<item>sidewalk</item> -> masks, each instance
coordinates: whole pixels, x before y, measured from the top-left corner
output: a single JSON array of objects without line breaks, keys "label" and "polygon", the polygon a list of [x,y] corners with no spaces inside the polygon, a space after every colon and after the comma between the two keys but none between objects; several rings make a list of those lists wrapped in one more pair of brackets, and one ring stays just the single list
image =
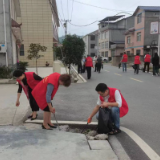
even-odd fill
[{"label": "sidewalk", "polygon": [[18,126],[20,127],[0,127],[0,147],[1,159],[6,160],[12,159],[13,160],[33,160],[31,159],[44,160],[44,159],[51,160],[55,159],[62,160],[103,160],[101,159],[110,160],[118,160],[117,156],[115,154],[109,144],[108,141],[87,141],[85,135],[81,134],[73,133],[58,131],[58,129],[57,129],[50,131],[39,129],[38,128],[27,129],[23,126]]},{"label": "sidewalk", "polygon": [[0,85],[0,111],[1,109],[0,116],[0,125],[17,125],[22,124],[25,119],[25,117],[29,114],[31,114],[27,112],[30,112],[30,109],[28,101],[23,92],[20,99],[20,106],[18,107],[15,106],[17,95],[18,86],[14,84],[3,84],[5,85]]}]

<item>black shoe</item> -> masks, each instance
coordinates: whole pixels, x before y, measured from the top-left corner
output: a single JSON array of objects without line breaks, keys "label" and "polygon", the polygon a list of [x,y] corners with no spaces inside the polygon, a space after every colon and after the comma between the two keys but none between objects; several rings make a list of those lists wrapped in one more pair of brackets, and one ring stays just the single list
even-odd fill
[{"label": "black shoe", "polygon": [[31,118],[31,121],[37,119],[38,115],[37,114],[35,118]]},{"label": "black shoe", "polygon": [[46,129],[42,123],[42,129],[50,130],[54,130],[52,128]]},{"label": "black shoe", "polygon": [[31,115],[27,117],[29,118],[28,119],[32,118],[32,115]]},{"label": "black shoe", "polygon": [[55,126],[51,126],[49,123],[48,125],[52,128],[57,128],[57,126],[53,125]]}]

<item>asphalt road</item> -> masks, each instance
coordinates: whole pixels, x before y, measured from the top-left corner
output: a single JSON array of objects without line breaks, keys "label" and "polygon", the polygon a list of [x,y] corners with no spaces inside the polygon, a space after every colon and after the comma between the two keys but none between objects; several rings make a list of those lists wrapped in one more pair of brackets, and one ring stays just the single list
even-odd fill
[{"label": "asphalt road", "polygon": [[[135,75],[132,69],[128,69],[127,73],[123,73],[121,69],[108,65],[104,65],[104,68],[100,74],[98,73],[92,72],[92,76],[91,80],[87,81],[87,83],[79,84],[73,84],[68,88],[61,87],[57,93],[53,101],[53,104],[56,109],[57,120],[63,120],[82,121],[86,120],[92,111],[93,108],[95,107],[98,96],[95,90],[96,85],[101,82],[105,83],[110,87],[119,88],[124,97],[127,101],[129,105],[129,111],[128,115],[121,119],[121,125],[133,131],[138,135],[155,151],[160,155],[160,140],[159,136],[160,130],[160,101],[159,103],[160,97],[160,77],[153,77],[152,74],[147,73],[143,73],[140,71],[139,75]],[[38,120],[43,118],[42,110],[39,113]],[[84,76],[86,79],[86,72]],[[95,122],[97,120],[94,118]]]}]

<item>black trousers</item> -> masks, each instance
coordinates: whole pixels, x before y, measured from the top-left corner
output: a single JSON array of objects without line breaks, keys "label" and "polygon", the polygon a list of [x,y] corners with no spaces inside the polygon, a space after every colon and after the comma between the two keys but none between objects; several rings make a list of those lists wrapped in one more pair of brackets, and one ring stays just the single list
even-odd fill
[{"label": "black trousers", "polygon": [[146,71],[146,66],[147,68],[147,72],[149,72],[149,70],[150,62],[145,62],[144,65],[143,73],[144,72]]},{"label": "black trousers", "polygon": [[32,90],[30,89],[28,90],[29,96],[29,100],[30,106],[32,110],[32,112],[39,111],[39,108],[32,94],[31,95]]},{"label": "black trousers", "polygon": [[100,74],[101,69],[102,65],[101,67],[101,63],[97,63],[97,70]]},{"label": "black trousers", "polygon": [[83,73],[82,66],[82,64],[79,64],[78,67],[78,73]]},{"label": "black trousers", "polygon": [[86,67],[87,73],[87,78],[90,79],[91,77],[91,67]]},{"label": "black trousers", "polygon": [[137,73],[138,75],[139,71],[139,64],[135,64],[135,68],[134,73]]},{"label": "black trousers", "polygon": [[97,62],[95,65],[95,73],[97,70]]}]

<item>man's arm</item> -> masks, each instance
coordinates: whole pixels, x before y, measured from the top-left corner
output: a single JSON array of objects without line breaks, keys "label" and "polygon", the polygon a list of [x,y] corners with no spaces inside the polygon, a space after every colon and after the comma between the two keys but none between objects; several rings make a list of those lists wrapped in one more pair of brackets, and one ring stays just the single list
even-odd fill
[{"label": "man's arm", "polygon": [[99,110],[100,106],[98,104],[93,110],[90,116],[89,117],[87,122],[90,123],[91,123],[93,117]]}]

